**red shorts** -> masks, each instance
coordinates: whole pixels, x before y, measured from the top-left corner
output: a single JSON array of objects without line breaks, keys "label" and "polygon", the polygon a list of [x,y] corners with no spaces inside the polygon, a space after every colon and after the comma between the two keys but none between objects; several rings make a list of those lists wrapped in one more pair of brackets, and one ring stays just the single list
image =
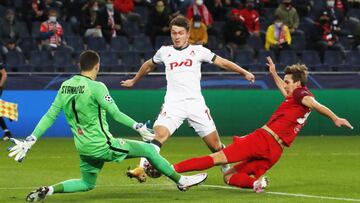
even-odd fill
[{"label": "red shorts", "polygon": [[252,133],[242,137],[236,136],[233,137],[233,143],[224,148],[223,151],[226,157],[227,157],[228,163],[242,162],[234,167],[239,171],[242,171],[249,174],[253,174],[257,177],[261,176],[275,164],[280,158],[282,153],[282,149],[275,139],[264,130],[262,129],[258,129]]}]

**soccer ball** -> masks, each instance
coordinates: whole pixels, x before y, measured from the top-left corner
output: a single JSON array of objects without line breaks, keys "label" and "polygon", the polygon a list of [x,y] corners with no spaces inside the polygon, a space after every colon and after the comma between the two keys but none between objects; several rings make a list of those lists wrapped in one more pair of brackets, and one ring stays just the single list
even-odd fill
[{"label": "soccer ball", "polygon": [[144,170],[147,175],[152,178],[158,178],[162,176],[162,174],[155,168],[146,160],[144,164]]}]

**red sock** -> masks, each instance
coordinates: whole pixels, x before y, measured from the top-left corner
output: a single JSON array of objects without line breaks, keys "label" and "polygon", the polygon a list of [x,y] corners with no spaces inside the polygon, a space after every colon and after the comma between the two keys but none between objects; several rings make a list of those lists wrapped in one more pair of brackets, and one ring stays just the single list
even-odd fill
[{"label": "red sock", "polygon": [[253,184],[256,179],[249,176],[248,174],[244,173],[237,173],[233,175],[232,175],[229,181],[229,185],[231,185],[243,188],[253,188]]},{"label": "red sock", "polygon": [[204,156],[202,157],[194,158],[183,161],[173,165],[176,172],[180,173],[190,171],[199,171],[207,169],[212,167],[214,164],[213,158],[209,156]]}]

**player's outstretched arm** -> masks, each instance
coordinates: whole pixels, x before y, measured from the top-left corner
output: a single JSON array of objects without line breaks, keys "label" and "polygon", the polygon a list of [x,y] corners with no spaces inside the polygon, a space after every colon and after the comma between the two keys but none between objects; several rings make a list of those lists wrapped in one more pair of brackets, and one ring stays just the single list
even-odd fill
[{"label": "player's outstretched arm", "polygon": [[271,58],[272,57],[267,57],[267,64],[266,64],[268,67],[269,71],[273,78],[278,88],[285,97],[287,96],[287,94],[284,88],[284,86],[285,82],[281,79],[279,75],[277,74],[276,67]]},{"label": "player's outstretched arm", "polygon": [[54,122],[61,111],[62,107],[61,101],[59,94],[58,94],[55,99],[51,106],[47,112],[41,119],[30,136],[26,137],[26,139],[24,140],[20,140],[13,138],[9,139],[16,145],[8,148],[9,152],[9,157],[14,157],[14,160],[18,162],[22,162],[25,157],[30,149],[35,143],[46,131],[49,127],[51,127]]},{"label": "player's outstretched arm", "polygon": [[255,77],[253,74],[246,70],[242,68],[236,64],[232,62],[217,55],[214,61],[214,64],[226,70],[227,70],[239,73],[243,75],[244,75],[245,79],[249,81],[250,83],[254,83],[255,81]]},{"label": "player's outstretched arm", "polygon": [[325,116],[326,116],[332,120],[337,127],[345,126],[351,129],[353,129],[353,127],[346,119],[338,117],[338,116],[327,107],[323,105],[316,101],[314,97],[310,96],[305,96],[302,100],[302,104],[312,109],[314,109],[318,112]]},{"label": "player's outstretched arm", "polygon": [[126,80],[120,82],[122,87],[131,87],[144,76],[146,75],[155,68],[155,65],[152,60],[153,59],[149,59],[143,64],[137,73],[134,78]]}]

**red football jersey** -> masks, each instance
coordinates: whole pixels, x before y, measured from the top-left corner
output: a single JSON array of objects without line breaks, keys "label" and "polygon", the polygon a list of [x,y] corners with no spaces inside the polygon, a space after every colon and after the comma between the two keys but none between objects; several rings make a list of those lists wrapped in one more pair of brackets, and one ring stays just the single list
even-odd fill
[{"label": "red football jersey", "polygon": [[287,146],[290,146],[294,140],[300,130],[304,125],[308,116],[309,116],[311,112],[309,108],[305,106],[301,103],[302,99],[306,96],[314,96],[306,87],[302,87],[294,90],[293,94],[291,96],[287,96],[285,101],[278,107],[269,120],[266,125],[282,139]]}]

